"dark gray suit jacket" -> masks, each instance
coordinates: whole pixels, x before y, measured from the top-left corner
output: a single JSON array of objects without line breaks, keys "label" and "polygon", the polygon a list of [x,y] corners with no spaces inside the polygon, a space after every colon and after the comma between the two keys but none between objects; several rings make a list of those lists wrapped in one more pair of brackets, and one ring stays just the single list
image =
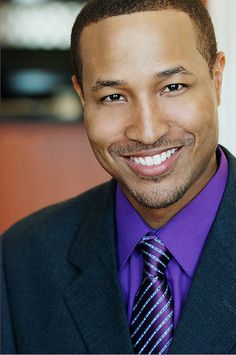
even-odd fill
[{"label": "dark gray suit jacket", "polygon": [[[44,209],[16,224],[2,237],[3,265],[2,290],[2,353],[132,353],[132,348],[126,314],[118,279],[115,251],[116,235],[114,212],[115,181],[112,181],[71,200]],[[226,151],[229,162],[229,180],[217,216],[210,232],[176,331],[171,353],[235,353],[236,349],[236,177],[236,159]]]}]

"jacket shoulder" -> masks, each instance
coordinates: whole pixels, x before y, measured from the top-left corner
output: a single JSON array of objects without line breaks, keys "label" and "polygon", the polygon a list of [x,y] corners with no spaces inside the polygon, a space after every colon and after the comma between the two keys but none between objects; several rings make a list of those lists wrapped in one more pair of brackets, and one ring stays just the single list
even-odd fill
[{"label": "jacket shoulder", "polygon": [[109,192],[111,188],[114,188],[114,182],[110,181],[101,185],[99,185],[73,198],[48,206],[33,213],[16,223],[5,232],[1,238],[1,240],[5,247],[17,247],[17,248],[25,246],[30,243],[35,242],[35,244],[39,238],[41,243],[49,244],[53,240],[58,241],[60,237],[65,239],[69,236],[73,236],[79,226],[86,218],[90,209],[97,199],[100,199]]}]

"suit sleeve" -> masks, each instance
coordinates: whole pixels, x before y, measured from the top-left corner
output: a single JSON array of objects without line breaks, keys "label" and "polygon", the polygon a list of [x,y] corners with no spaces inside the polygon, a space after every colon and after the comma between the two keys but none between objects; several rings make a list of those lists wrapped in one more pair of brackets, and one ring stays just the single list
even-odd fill
[{"label": "suit sleeve", "polygon": [[[12,325],[9,306],[7,296],[6,280],[5,279],[3,263],[4,259],[2,255],[1,260],[1,354],[13,354],[17,353],[14,339]],[[2,244],[2,248],[3,250],[3,246]]]}]

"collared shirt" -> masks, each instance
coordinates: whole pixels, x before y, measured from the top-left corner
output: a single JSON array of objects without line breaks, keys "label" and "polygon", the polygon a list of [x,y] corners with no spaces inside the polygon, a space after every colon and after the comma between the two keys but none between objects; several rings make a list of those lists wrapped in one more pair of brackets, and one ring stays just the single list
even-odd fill
[{"label": "collared shirt", "polygon": [[116,244],[119,278],[126,308],[128,320],[130,324],[134,299],[142,280],[143,270],[143,262],[141,254],[136,249],[137,244],[141,241],[145,234],[151,231],[164,243],[173,256],[167,267],[166,272],[167,281],[172,293],[174,300],[174,326],[176,327],[198,263],[209,232],[216,216],[224,191],[226,185],[228,174],[228,162],[222,150],[218,147],[218,168],[215,174],[199,194],[187,205],[172,218],[167,224],[156,230],[151,229],[131,205],[123,193],[119,184],[117,185],[116,200],[117,246]]}]

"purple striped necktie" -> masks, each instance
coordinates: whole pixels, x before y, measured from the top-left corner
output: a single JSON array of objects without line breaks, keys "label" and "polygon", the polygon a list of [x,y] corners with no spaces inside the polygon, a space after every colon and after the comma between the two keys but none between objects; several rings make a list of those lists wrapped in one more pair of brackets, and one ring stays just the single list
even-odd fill
[{"label": "purple striped necktie", "polygon": [[144,264],[144,273],[142,283],[136,295],[132,312],[130,331],[135,354],[158,354],[167,353],[172,341],[174,329],[173,314],[173,300],[165,275],[165,269],[172,256],[165,246],[160,240],[149,233],[143,239],[138,246],[143,256]]}]

